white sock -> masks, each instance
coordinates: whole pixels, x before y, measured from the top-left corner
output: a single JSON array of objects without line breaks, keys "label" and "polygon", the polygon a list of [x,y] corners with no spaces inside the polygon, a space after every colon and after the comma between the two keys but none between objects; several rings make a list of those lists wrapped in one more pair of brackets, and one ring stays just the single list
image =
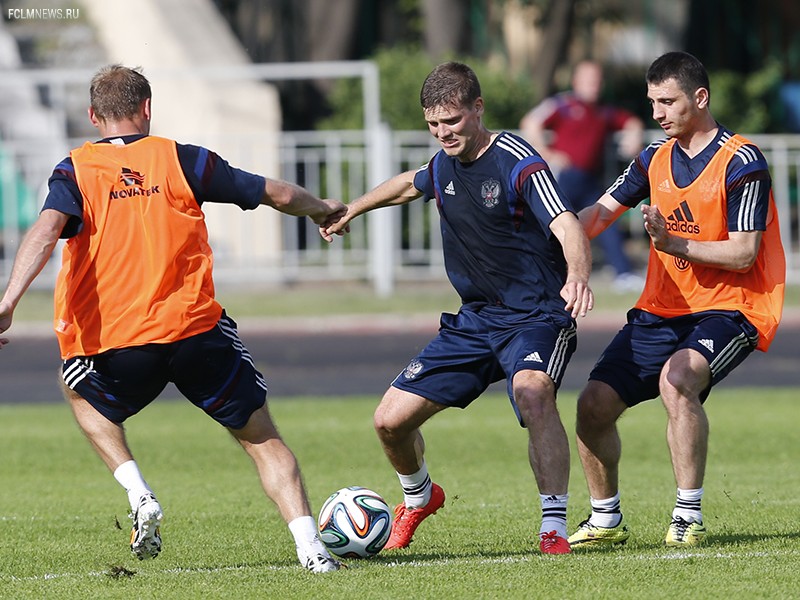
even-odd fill
[{"label": "white sock", "polygon": [[677,497],[675,507],[672,514],[673,518],[678,516],[689,522],[697,522],[702,523],[701,501],[703,496],[704,488],[695,489],[677,489]]},{"label": "white sock", "polygon": [[141,496],[147,493],[152,493],[151,489],[143,478],[138,466],[134,460],[130,460],[119,465],[113,474],[118,483],[126,490],[132,511],[136,510]]},{"label": "white sock", "polygon": [[542,521],[540,533],[548,533],[555,530],[557,535],[567,539],[566,524],[566,514],[567,510],[568,494],[558,495],[548,495],[540,494],[541,507],[542,513]]},{"label": "white sock", "polygon": [[326,548],[320,539],[316,521],[312,516],[301,516],[288,523],[288,527],[294,539],[299,559],[303,564],[308,556],[319,553],[326,557],[330,556]]},{"label": "white sock", "polygon": [[406,507],[411,509],[424,507],[430,500],[432,489],[432,483],[430,479],[425,461],[423,458],[421,469],[415,473],[408,475],[397,473],[399,479],[404,493],[404,503]]},{"label": "white sock", "polygon": [[619,492],[614,496],[607,499],[600,499],[590,498],[590,503],[592,508],[592,512],[589,520],[591,524],[599,527],[612,528],[618,526],[621,520],[620,495]]}]

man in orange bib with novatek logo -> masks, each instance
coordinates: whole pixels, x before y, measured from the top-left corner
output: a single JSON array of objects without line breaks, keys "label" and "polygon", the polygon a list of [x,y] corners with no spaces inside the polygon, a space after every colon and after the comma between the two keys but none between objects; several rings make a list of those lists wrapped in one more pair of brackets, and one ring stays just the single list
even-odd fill
[{"label": "man in orange bib with novatek logo", "polygon": [[624,326],[598,360],[578,401],[577,427],[578,447],[590,492],[591,514],[568,540],[573,548],[624,544],[630,536],[620,508],[618,473],[621,448],[616,422],[626,409],[660,395],[668,415],[667,439],[677,486],[677,498],[665,539],[666,546],[685,547],[702,543],[707,535],[700,509],[708,445],[708,423],[703,404],[711,389],[755,350],[766,351],[774,337],[782,312],[786,266],[767,162],[756,145],[718,124],[709,112],[710,86],[706,69],[693,55],[672,51],[655,60],[647,72],[648,95],[654,118],[669,137],[647,147],[597,203],[578,214],[589,236],[594,238],[628,209],[650,197],[650,204],[640,207],[651,244],[645,288]]},{"label": "man in orange bib with novatek logo", "polygon": [[275,428],[266,404],[267,385],[238,336],[236,324],[215,300],[211,254],[202,206],[204,202],[230,203],[249,211],[263,204],[286,214],[309,217],[322,228],[333,224],[347,210],[339,201],[318,199],[300,186],[235,169],[210,150],[150,135],[151,92],[148,80],[138,71],[115,65],[101,69],[91,81],[89,117],[104,139],[76,149],[54,169],[42,212],[20,246],[0,308],[0,334],[9,328],[19,300],[47,262],[59,238],[67,238],[55,294],[55,327],[63,361],[63,388],[80,427],[128,495],[133,523],[130,548],[139,559],[154,558],[161,550],[162,507],[144,479],[128,447],[122,423],[154,400],[170,381],[188,399],[229,430],[255,462],[265,492],[274,501],[294,537],[298,558],[305,568],[318,573],[338,570],[339,566],[320,541],[296,459]]}]

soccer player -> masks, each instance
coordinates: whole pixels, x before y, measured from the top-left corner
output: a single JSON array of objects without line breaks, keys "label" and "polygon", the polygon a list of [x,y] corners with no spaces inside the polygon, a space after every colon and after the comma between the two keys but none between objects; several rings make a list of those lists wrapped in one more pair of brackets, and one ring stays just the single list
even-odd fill
[{"label": "soccer player", "polygon": [[708,443],[708,421],[703,406],[711,389],[754,350],[767,351],[781,318],[785,277],[785,262],[767,163],[756,145],[718,124],[710,112],[710,82],[703,64],[689,53],[670,52],[653,61],[645,77],[654,119],[669,137],[645,148],[605,195],[578,214],[590,237],[596,236],[625,211],[649,197],[651,204],[640,207],[651,244],[645,289],[628,316],[628,321],[598,360],[578,401],[577,418],[578,448],[590,492],[591,514],[568,540],[573,547],[623,544],[630,536],[621,512],[618,479],[621,444],[615,421],[629,408],[660,395],[668,415],[667,438],[677,489],[677,498],[665,539],[666,546],[686,547],[703,543],[706,533],[701,507]]},{"label": "soccer player", "polygon": [[[557,175],[559,186],[577,211],[593,204],[606,187],[602,181],[608,136],[616,131],[620,133],[620,153],[628,159],[636,155],[641,149],[643,125],[640,119],[627,110],[599,103],[603,82],[603,68],[598,62],[583,60],[574,67],[570,90],[545,99],[524,116],[519,125],[523,135],[537,148]],[[632,291],[641,292],[644,283],[642,277],[634,272],[630,260],[625,251],[622,233],[614,224],[597,237],[603,251],[605,260],[615,271],[614,289],[620,292]],[[548,143],[548,132],[552,134]]]},{"label": "soccer player", "polygon": [[568,440],[556,406],[556,392],[576,344],[576,316],[584,316],[594,303],[588,281],[592,264],[588,239],[541,156],[524,139],[510,133],[489,131],[482,122],[484,104],[478,79],[469,66],[451,61],[435,68],[425,79],[420,96],[425,121],[442,148],[426,166],[397,175],[347,205],[347,214],[322,232],[327,236],[344,231],[349,220],[376,208],[407,203],[423,196],[435,199],[440,215],[446,271],[463,304],[457,314],[442,314],[439,334],[397,376],[375,411],[374,424],[386,455],[398,474],[405,500],[397,506],[387,549],[407,547],[421,521],[443,506],[446,493],[429,478],[420,428],[430,417],[449,407],[465,408],[493,382],[507,378],[509,398],[519,421],[529,432],[528,456],[540,493],[542,523],[538,538],[541,551],[552,555],[571,552],[566,539],[566,520],[569,455]]},{"label": "soccer player", "polygon": [[249,211],[263,204],[286,214],[308,217],[323,227],[345,211],[341,202],[316,198],[301,187],[238,170],[207,149],[149,135],[151,115],[151,90],[148,80],[138,71],[114,64],[100,69],[91,81],[89,117],[102,139],[73,150],[53,171],[43,209],[20,246],[0,308],[0,334],[9,328],[19,300],[49,259],[59,238],[67,238],[55,292],[55,328],[63,360],[62,387],[81,429],[128,496],[133,521],[130,548],[140,560],[157,556],[161,549],[162,507],[144,478],[127,445],[123,423],[153,401],[171,381],[185,397],[230,431],[255,463],[265,494],[274,502],[293,535],[299,560],[311,572],[328,572],[340,568],[319,539],[297,461],[276,430],[266,404],[267,385],[237,333],[237,326],[214,298],[212,259],[202,208],[203,202],[223,202]]}]

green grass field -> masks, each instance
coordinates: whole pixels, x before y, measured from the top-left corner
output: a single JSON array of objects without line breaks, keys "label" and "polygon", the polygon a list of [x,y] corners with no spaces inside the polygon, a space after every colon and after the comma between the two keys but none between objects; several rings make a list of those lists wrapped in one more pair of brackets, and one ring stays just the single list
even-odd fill
[{"label": "green grass field", "polygon": [[[427,457],[432,476],[448,493],[446,507],[422,525],[409,549],[349,562],[349,570],[318,577],[306,572],[298,565],[289,533],[262,492],[249,459],[223,430],[186,402],[161,400],[128,422],[129,438],[138,460],[165,509],[163,553],[157,559],[139,563],[127,549],[129,525],[125,495],[82,437],[65,405],[0,406],[0,598],[188,598],[615,598],[797,598],[797,566],[800,561],[800,485],[797,389],[744,390],[720,387],[707,404],[712,430],[704,509],[710,539],[706,547],[689,551],[667,550],[662,544],[675,493],[664,437],[665,413],[657,401],[631,410],[620,423],[623,445],[622,479],[623,507],[633,535],[628,545],[619,550],[546,557],[535,551],[539,517],[538,498],[526,458],[526,434],[517,424],[505,397],[489,394],[465,411],[449,410],[426,425]],[[320,399],[274,400],[271,409],[287,441],[298,455],[315,511],[332,491],[347,485],[363,485],[382,493],[390,505],[400,500],[399,486],[372,432],[371,417],[376,398]],[[587,515],[588,501],[581,469],[573,447],[569,529]],[[559,403],[568,432],[574,431],[575,396],[564,394]]]}]

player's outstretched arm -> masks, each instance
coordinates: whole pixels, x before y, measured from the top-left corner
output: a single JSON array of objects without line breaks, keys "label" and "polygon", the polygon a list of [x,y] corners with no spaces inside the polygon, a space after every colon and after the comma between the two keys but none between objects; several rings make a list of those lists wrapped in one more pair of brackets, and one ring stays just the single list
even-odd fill
[{"label": "player's outstretched arm", "polygon": [[330,236],[347,230],[348,223],[357,216],[378,208],[405,204],[419,198],[422,194],[414,185],[414,178],[416,170],[401,173],[379,185],[347,205],[345,214],[320,234]]},{"label": "player's outstretched arm", "polygon": [[[45,209],[24,237],[16,255],[7,287],[0,303],[0,333],[8,330],[11,325],[15,308],[25,292],[36,277],[44,267],[50,257],[62,231],[68,220],[69,216],[56,210]],[[0,342],[0,347],[5,344],[6,340]]]},{"label": "player's outstretched arm", "polygon": [[565,302],[565,309],[571,311],[572,317],[584,316],[593,308],[594,300],[593,293],[589,285],[589,279],[591,272],[592,260],[589,240],[576,216],[570,212],[564,212],[555,218],[550,224],[550,228],[561,244],[567,264],[567,280],[560,293]]},{"label": "player's outstretched arm", "polygon": [[[295,216],[307,216],[316,224],[322,227],[327,227],[342,217],[346,211],[344,204],[337,200],[329,199],[320,199],[301,186],[286,181],[267,178],[261,204],[268,206],[283,213]],[[331,237],[322,235],[327,241],[331,241]]]},{"label": "player's outstretched arm", "polygon": [[604,231],[625,212],[629,208],[617,202],[610,194],[606,193],[593,204],[581,210],[578,214],[579,219],[589,239],[593,239]]}]

